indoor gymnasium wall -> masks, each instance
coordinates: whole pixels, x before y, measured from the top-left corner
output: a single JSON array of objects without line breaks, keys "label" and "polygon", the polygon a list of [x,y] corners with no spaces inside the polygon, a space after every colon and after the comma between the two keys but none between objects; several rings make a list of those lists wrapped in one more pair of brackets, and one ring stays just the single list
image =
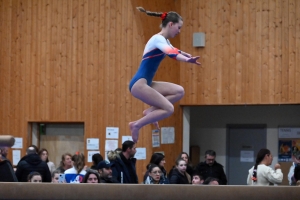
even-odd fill
[{"label": "indoor gymnasium wall", "polygon": [[[145,44],[150,37],[159,31],[160,18],[151,17],[137,11],[135,6],[143,6],[149,10],[157,11],[180,10],[180,1],[175,5],[173,0],[131,1],[107,0],[0,0],[0,123],[0,134],[10,134],[14,136],[23,138],[23,148],[20,155],[24,157],[26,147],[31,144],[31,122],[39,122],[46,123],[59,122],[63,123],[78,122],[84,123],[84,142],[89,138],[100,138],[100,153],[104,155],[106,127],[119,127],[119,145],[121,148],[121,136],[130,134],[128,123],[142,117],[142,111],[148,107],[138,100],[132,97],[128,89],[129,82],[139,66]],[[149,125],[141,129],[140,137],[137,147],[144,147],[148,150],[146,160],[137,161],[137,169],[140,181],[153,152],[161,151],[165,153],[167,162],[166,166],[168,170],[172,167],[175,159],[182,148],[182,137],[181,112],[179,104],[175,104],[175,114],[167,119],[160,122],[160,126],[175,126],[175,143],[162,145],[158,148],[152,148],[152,141],[151,132],[154,127]],[[169,58],[164,60],[154,80],[168,81],[179,83],[179,62]],[[172,44],[177,47],[180,41],[178,37],[172,40]],[[8,156],[12,160],[11,149]]]},{"label": "indoor gymnasium wall", "polygon": [[[142,56],[144,45],[151,36],[159,31],[160,19],[138,12],[134,7],[142,6],[151,11],[178,11],[185,21],[180,35],[170,41],[175,46],[194,55],[200,55],[201,66],[178,62],[168,58],[164,60],[154,80],[168,81],[181,84],[185,89],[185,97],[180,101],[180,105],[223,105],[258,104],[299,104],[299,50],[300,33],[299,29],[300,3],[296,0],[215,0],[207,1],[154,0],[150,1],[138,0],[123,1],[115,0],[0,0],[0,134],[10,134],[24,139],[22,154],[24,156],[26,146],[31,145],[29,122],[84,122],[85,138],[100,138],[100,152],[104,156],[105,128],[111,126],[120,128],[119,146],[121,146],[121,135],[131,135],[127,123],[142,117],[142,111],[148,107],[132,97],[128,90],[128,84],[138,67]],[[174,115],[160,122],[160,126],[175,126],[175,144],[163,144],[158,148],[152,148],[151,132],[154,127],[150,125],[143,128],[137,146],[147,148],[147,159],[136,162],[140,181],[152,153],[158,151],[163,151],[166,156],[166,168],[170,170],[176,157],[182,148],[182,109],[176,103]],[[196,48],[192,46],[192,36],[193,32],[206,32],[206,44],[204,48]]]},{"label": "indoor gymnasium wall", "polygon": [[[200,55],[201,67],[181,63],[180,74],[180,82],[186,89],[185,98],[181,101],[181,105],[228,105],[261,104],[298,104],[300,100],[300,75],[299,70],[300,56],[300,11],[300,2],[295,0],[203,0],[191,1],[181,1],[181,14],[184,18],[185,23],[180,38],[180,48],[196,55]],[[203,32],[207,35],[205,47],[192,47],[192,34],[196,32]]]}]

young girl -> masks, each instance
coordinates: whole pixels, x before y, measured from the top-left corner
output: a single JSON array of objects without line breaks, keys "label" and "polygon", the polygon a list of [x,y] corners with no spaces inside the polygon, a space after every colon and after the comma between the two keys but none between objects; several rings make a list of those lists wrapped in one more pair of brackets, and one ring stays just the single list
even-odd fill
[{"label": "young girl", "polygon": [[281,183],[283,179],[283,175],[280,166],[280,164],[277,164],[274,166],[275,170],[268,166],[272,165],[273,157],[269,149],[261,149],[257,154],[255,166],[252,167],[249,171],[247,182],[248,185],[258,185],[267,186],[271,184],[279,184]]},{"label": "young girl", "polygon": [[186,172],[187,164],[183,159],[180,158],[176,160],[176,168],[174,169],[170,178],[170,184],[191,184],[191,179],[190,175]]},{"label": "young girl", "polygon": [[85,166],[85,158],[84,154],[83,154],[79,152],[75,152],[77,153],[72,156],[73,166],[73,167],[69,169],[64,172],[65,176],[65,181],[68,183],[82,183],[83,181],[83,179],[86,173]]},{"label": "young girl", "polygon": [[48,166],[51,173],[55,171],[56,168],[55,167],[54,163],[50,161],[49,160],[49,154],[47,150],[48,149],[43,149],[45,148],[41,149],[38,153],[38,154],[43,161],[47,163]]},{"label": "young girl", "polygon": [[129,89],[132,95],[151,107],[143,111],[144,117],[136,121],[130,122],[129,125],[134,143],[138,141],[139,131],[145,125],[152,123],[154,123],[159,130],[158,121],[170,116],[174,110],[173,104],[182,98],[184,94],[184,89],[180,86],[172,83],[152,81],[160,63],[166,55],[176,60],[201,65],[197,60],[200,56],[193,57],[189,54],[179,50],[173,47],[168,39],[174,37],[181,32],[180,31],[183,24],[183,20],[181,16],[175,12],[161,13],[147,11],[141,7],[137,7],[139,11],[155,17],[160,17],[162,21],[161,27],[161,31],[150,38],[145,47],[141,64],[137,72],[130,82]]},{"label": "young girl", "polygon": [[28,176],[27,178],[28,182],[35,183],[42,183],[42,177],[40,173],[36,172],[31,172]]}]

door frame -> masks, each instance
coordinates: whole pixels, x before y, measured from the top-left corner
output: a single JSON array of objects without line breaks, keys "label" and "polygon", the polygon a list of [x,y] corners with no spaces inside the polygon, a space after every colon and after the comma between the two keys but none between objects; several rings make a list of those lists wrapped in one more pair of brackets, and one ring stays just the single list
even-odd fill
[{"label": "door frame", "polygon": [[[265,147],[267,144],[267,124],[226,124],[226,174],[227,180],[229,177],[229,129],[234,128],[240,128],[242,129],[251,128],[266,129],[266,142]],[[255,154],[254,156],[256,156]]]}]

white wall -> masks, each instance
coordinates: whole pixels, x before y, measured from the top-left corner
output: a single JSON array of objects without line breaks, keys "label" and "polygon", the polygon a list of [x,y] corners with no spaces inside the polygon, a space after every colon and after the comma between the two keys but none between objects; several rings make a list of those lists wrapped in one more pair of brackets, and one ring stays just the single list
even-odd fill
[{"label": "white wall", "polygon": [[190,145],[199,145],[201,154],[200,161],[204,161],[204,152],[209,149],[215,150],[217,154],[217,161],[224,166],[226,172],[226,124],[267,124],[267,147],[272,153],[274,157],[273,161],[273,165],[278,162],[278,127],[300,127],[300,105],[276,105],[272,106],[268,105],[269,106],[197,106],[190,108]]}]

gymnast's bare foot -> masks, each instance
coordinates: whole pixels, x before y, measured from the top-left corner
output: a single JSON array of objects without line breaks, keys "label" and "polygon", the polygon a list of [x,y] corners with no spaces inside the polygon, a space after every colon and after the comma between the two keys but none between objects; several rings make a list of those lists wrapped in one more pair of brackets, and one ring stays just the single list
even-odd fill
[{"label": "gymnast's bare foot", "polygon": [[133,142],[137,143],[139,135],[139,129],[135,124],[135,120],[134,122],[130,122],[129,125],[129,127],[131,131]]},{"label": "gymnast's bare foot", "polygon": [[[143,115],[145,116],[154,110],[156,109],[153,107],[151,107],[143,111]],[[157,129],[161,129],[159,127],[158,121],[152,123]]]}]

